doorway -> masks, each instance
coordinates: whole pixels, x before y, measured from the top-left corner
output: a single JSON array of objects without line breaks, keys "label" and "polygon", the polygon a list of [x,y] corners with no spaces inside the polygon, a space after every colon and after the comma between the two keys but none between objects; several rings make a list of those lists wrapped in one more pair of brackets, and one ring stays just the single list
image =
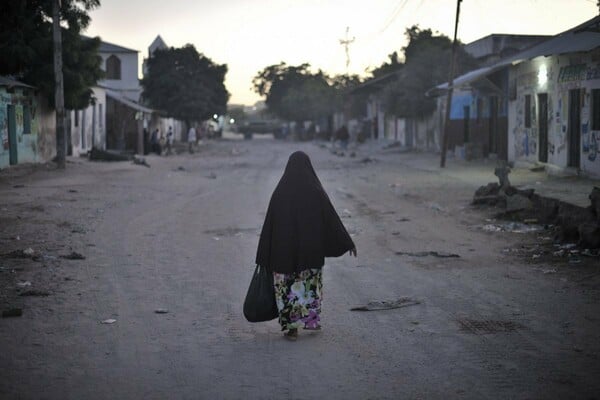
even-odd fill
[{"label": "doorway", "polygon": [[547,94],[543,93],[538,95],[538,113],[539,135],[539,149],[538,160],[541,162],[548,163],[548,105]]},{"label": "doorway", "polygon": [[580,116],[581,110],[580,93],[580,89],[574,89],[569,91],[569,111],[567,140],[568,142],[568,160],[567,165],[570,167],[580,168]]},{"label": "doorway", "polygon": [[464,143],[468,143],[470,139],[469,125],[470,123],[470,106],[464,106],[463,110],[464,110],[463,134],[463,139]]},{"label": "doorway", "polygon": [[8,133],[9,155],[9,164],[14,165],[18,163],[17,143],[16,126],[16,120],[15,105],[7,105],[7,111]]}]

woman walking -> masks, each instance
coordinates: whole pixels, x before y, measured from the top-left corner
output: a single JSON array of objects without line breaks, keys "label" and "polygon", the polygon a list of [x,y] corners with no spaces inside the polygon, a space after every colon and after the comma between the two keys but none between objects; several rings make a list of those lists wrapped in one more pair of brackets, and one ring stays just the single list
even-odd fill
[{"label": "woman walking", "polygon": [[263,226],[257,252],[256,263],[273,273],[277,306],[279,311],[279,322],[287,339],[296,340],[299,328],[310,330],[319,330],[322,293],[322,269],[325,257],[337,257],[349,252],[356,257],[356,248],[321,184],[313,168],[309,156],[299,150],[291,155],[281,179],[272,195]]}]

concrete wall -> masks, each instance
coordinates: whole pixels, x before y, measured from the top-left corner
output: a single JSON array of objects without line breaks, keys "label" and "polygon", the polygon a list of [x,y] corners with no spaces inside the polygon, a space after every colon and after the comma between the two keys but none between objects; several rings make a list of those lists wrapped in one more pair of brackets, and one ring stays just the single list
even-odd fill
[{"label": "concrete wall", "polygon": [[[15,114],[15,128],[16,132],[15,141],[17,164],[32,162],[44,162],[52,158],[55,153],[52,139],[48,140],[48,136],[53,137],[55,131],[53,126],[50,130],[47,126],[48,119],[53,123],[52,113],[41,100],[34,94],[32,89],[22,88],[15,88],[9,92],[5,87],[0,87],[0,169],[10,165],[10,145],[8,125],[8,105],[13,106]],[[26,130],[26,125],[29,125],[29,130]]]},{"label": "concrete wall", "polygon": [[37,146],[38,157],[41,162],[49,161],[56,156],[56,114],[54,109],[50,107],[47,99],[38,96],[39,111],[36,115],[36,122],[38,131]]},{"label": "concrete wall", "polygon": [[70,122],[71,144],[72,154],[76,156],[81,154],[85,154],[94,147],[101,149],[106,149],[106,97],[105,90],[98,87],[93,88],[95,103],[90,105],[84,110],[70,110]]},{"label": "concrete wall", "polygon": [[130,99],[138,103],[141,92],[141,88],[139,83],[138,66],[138,52],[122,53],[102,53],[99,54],[102,58],[102,69],[106,72],[106,60],[113,54],[121,60],[121,79],[106,79],[98,82],[98,85],[119,91]]},{"label": "concrete wall", "polygon": [[[586,175],[593,177],[600,177],[600,144],[600,130],[592,130],[591,121],[592,114],[591,89],[600,89],[600,50],[586,54],[572,54],[561,56],[541,57],[519,64],[510,70],[510,81],[516,95],[509,103],[509,160],[514,161],[535,162],[539,160],[539,147],[538,94],[545,92],[548,96],[548,165],[561,169],[567,169],[569,148],[568,124],[569,120],[569,91],[573,89],[581,89],[580,140],[580,164],[576,168]],[[531,95],[531,127],[525,127],[525,95]],[[596,105],[596,111],[600,113],[600,105]]]},{"label": "concrete wall", "polygon": [[160,135],[164,135],[166,139],[166,137],[169,127],[173,127],[174,137],[174,141],[182,141],[187,138],[187,133],[186,128],[184,122],[172,118],[168,118],[160,117],[155,114],[153,114],[147,126],[148,131],[151,133],[157,128],[159,129]]}]

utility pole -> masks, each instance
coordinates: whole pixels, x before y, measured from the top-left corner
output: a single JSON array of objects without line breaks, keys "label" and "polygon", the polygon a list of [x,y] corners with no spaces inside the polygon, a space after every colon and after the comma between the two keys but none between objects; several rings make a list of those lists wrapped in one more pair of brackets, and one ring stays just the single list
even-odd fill
[{"label": "utility pole", "polygon": [[346,31],[345,38],[343,39],[339,39],[339,43],[344,47],[346,56],[346,75],[348,75],[348,70],[350,62],[349,47],[355,40],[355,37],[349,38],[349,27],[346,27]]},{"label": "utility pole", "polygon": [[448,91],[443,130],[440,167],[445,168],[447,149],[448,145],[449,125],[453,91],[453,83],[455,71],[457,39],[457,33],[460,10],[460,4],[463,0],[457,0],[456,16],[453,42],[452,44],[450,69],[448,81]]},{"label": "utility pole", "polygon": [[52,0],[53,8],[53,32],[54,54],[55,95],[56,126],[56,160],[58,169],[65,169],[65,164],[66,145],[65,136],[65,117],[63,84],[62,59],[62,43],[60,21],[60,0]]}]

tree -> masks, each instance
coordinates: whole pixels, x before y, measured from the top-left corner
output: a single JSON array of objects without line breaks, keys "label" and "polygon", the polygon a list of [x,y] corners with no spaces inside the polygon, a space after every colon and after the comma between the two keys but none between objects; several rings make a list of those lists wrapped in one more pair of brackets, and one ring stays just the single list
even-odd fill
[{"label": "tree", "polygon": [[[417,25],[407,29],[406,34],[409,40],[409,44],[402,49],[405,60],[398,79],[387,88],[384,94],[386,110],[398,117],[411,118],[423,118],[435,110],[435,100],[425,95],[428,90],[447,79],[449,66],[448,61],[452,45],[451,39],[443,35],[434,35],[430,29],[421,30]],[[477,67],[476,60],[466,53],[463,48],[459,47],[457,53],[457,73],[462,73]]]},{"label": "tree", "polygon": [[329,82],[335,93],[334,101],[333,103],[336,110],[343,110],[348,118],[356,118],[364,116],[366,109],[366,104],[368,95],[355,93],[350,95],[351,90],[361,84],[362,82],[361,78],[357,75],[351,75],[343,74],[329,78]]},{"label": "tree", "polygon": [[376,68],[371,72],[373,77],[376,78],[401,70],[404,65],[404,63],[399,60],[398,52],[394,50],[394,52],[388,55],[389,62],[385,62],[380,66]]},{"label": "tree", "polygon": [[306,63],[296,66],[288,66],[285,62],[279,64],[268,66],[258,73],[253,79],[254,90],[259,94],[266,97],[266,104],[270,112],[283,119],[293,121],[313,120],[326,115],[332,111],[334,105],[335,93],[334,89],[329,82],[329,77],[319,70],[315,73],[310,72],[310,65]]},{"label": "tree", "polygon": [[[0,1],[0,53],[2,57],[0,64],[0,74],[12,76],[38,88],[49,104],[54,105],[54,77],[52,31],[52,0],[29,0],[27,1]],[[60,16],[63,22],[62,35],[64,90],[65,107],[69,109],[79,109],[87,107],[92,100],[92,86],[104,76],[101,67],[101,57],[97,54],[101,39],[82,37],[81,32],[89,25],[90,19],[88,12],[100,5],[100,0],[61,0]]]},{"label": "tree", "polygon": [[148,61],[148,75],[142,80],[143,96],[151,107],[164,111],[171,117],[183,120],[188,124],[192,121],[199,121],[208,119],[214,114],[225,114],[227,109],[227,103],[229,96],[224,84],[225,76],[227,72],[227,64],[220,65],[215,63],[209,58],[197,52],[193,45],[189,44],[179,48],[172,48],[156,51]]}]

